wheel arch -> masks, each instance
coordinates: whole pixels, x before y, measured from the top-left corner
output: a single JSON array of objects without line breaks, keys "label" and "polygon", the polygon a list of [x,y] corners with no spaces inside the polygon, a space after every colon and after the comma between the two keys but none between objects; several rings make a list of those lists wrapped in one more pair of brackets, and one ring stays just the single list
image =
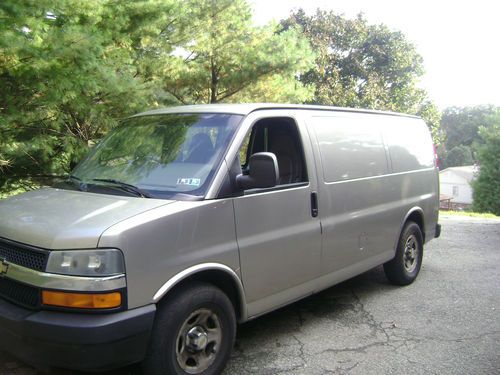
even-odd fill
[{"label": "wheel arch", "polygon": [[398,243],[403,230],[405,226],[408,221],[412,221],[416,223],[419,227],[423,237],[423,241],[425,244],[425,230],[424,213],[421,207],[416,206],[411,208],[406,214],[404,218],[401,223],[399,233],[394,244],[394,249],[396,249]]},{"label": "wheel arch", "polygon": [[226,294],[233,304],[238,321],[242,322],[247,320],[246,300],[243,285],[236,272],[226,265],[218,263],[203,263],[188,268],[171,277],[153,296],[153,303],[159,303],[175,289],[192,281],[200,281],[209,283],[219,288]]}]

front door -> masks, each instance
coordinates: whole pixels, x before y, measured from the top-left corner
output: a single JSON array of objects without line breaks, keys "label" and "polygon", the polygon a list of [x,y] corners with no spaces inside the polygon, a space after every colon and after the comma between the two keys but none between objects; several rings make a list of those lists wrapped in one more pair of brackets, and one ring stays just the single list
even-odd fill
[{"label": "front door", "polygon": [[[317,217],[313,217],[311,203],[311,195],[315,186],[315,180],[308,173],[309,168],[305,161],[302,138],[296,123],[292,118],[263,118],[255,122],[245,144],[242,146],[241,159],[246,161],[253,153],[265,151],[276,155],[280,172],[279,185],[270,189],[256,189],[247,192],[242,196],[234,198],[236,231],[239,248],[243,282],[245,289],[249,316],[256,315],[311,293],[316,288],[315,279],[320,275],[321,235],[320,223]],[[241,168],[245,169],[247,162],[243,160]]]}]

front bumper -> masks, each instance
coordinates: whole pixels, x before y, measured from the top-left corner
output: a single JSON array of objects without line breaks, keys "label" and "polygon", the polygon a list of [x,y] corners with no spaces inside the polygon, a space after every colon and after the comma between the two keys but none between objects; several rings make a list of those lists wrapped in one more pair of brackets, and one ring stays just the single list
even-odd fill
[{"label": "front bumper", "polygon": [[143,360],[146,352],[153,323],[156,309],[155,305],[149,305],[139,308],[116,313],[102,314],[84,314],[48,311],[33,311],[22,308],[0,299],[0,348],[26,362],[39,366],[94,371],[116,368]]}]

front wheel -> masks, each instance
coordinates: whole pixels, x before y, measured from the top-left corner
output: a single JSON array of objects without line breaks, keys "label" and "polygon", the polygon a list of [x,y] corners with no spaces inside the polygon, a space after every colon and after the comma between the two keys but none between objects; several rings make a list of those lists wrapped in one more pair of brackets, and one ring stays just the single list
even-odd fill
[{"label": "front wheel", "polygon": [[384,264],[384,271],[389,281],[396,285],[406,285],[410,284],[416,279],[421,267],[423,256],[423,237],[419,226],[415,223],[410,221],[406,223],[401,234],[397,247],[395,257],[390,261]]},{"label": "front wheel", "polygon": [[192,374],[211,375],[220,374],[227,362],[234,342],[236,329],[236,320],[233,305],[227,296],[218,288],[209,284],[201,283],[196,283],[181,288],[168,297],[157,310],[157,315],[153,329],[149,350],[143,365],[145,375],[178,375]]}]

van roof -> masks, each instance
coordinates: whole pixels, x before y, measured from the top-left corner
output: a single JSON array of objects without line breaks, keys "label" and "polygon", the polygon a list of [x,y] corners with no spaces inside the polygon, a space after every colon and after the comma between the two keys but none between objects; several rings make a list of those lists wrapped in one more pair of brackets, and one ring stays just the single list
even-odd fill
[{"label": "van roof", "polygon": [[409,117],[414,118],[418,118],[420,117],[393,112],[351,108],[346,108],[330,106],[314,105],[288,104],[262,103],[249,103],[245,104],[212,104],[190,105],[177,106],[169,107],[147,111],[135,115],[132,117],[141,116],[177,113],[221,113],[245,115],[255,111],[269,109],[287,109],[310,110],[332,111],[339,112],[366,113]]}]

